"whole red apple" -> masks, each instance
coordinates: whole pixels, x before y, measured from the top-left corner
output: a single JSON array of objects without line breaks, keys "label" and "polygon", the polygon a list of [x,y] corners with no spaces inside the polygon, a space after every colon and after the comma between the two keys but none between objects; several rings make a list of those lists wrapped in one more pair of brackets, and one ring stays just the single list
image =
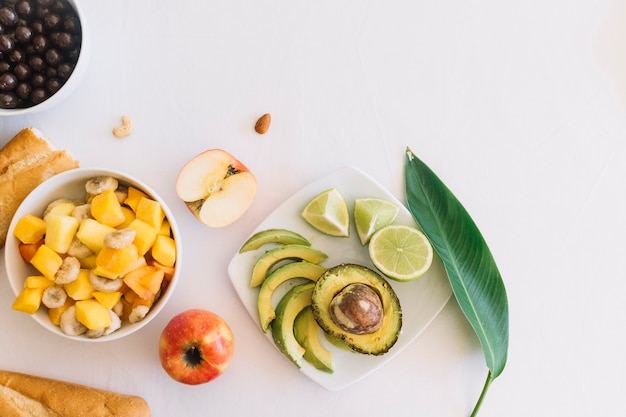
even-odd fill
[{"label": "whole red apple", "polygon": [[221,317],[211,312],[200,309],[191,309],[178,314],[171,319],[162,332],[159,344],[159,356],[162,367],[173,379],[184,384],[197,385],[211,381],[221,375],[227,368],[232,358],[234,351],[234,339],[231,329]]}]

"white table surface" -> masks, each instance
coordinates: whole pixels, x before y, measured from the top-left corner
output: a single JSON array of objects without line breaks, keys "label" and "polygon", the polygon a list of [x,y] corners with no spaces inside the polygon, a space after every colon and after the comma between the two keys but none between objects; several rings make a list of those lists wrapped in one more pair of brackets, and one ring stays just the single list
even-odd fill
[{"label": "white table surface", "polygon": [[[362,169],[403,200],[403,157],[407,145],[432,168],[466,206],[487,240],[502,273],[510,303],[510,345],[508,365],[489,390],[480,416],[626,416],[626,342],[623,336],[626,314],[623,262],[626,245],[626,7],[617,0],[500,2],[433,1],[190,1],[82,1],[93,49],[87,73],[78,91],[56,108],[28,116],[0,119],[0,144],[5,143],[23,127],[37,126],[58,146],[70,150],[83,166],[103,166],[127,171],[151,185],[168,201],[182,230],[184,253],[183,276],[169,305],[143,331],[124,340],[103,344],[75,343],[43,331],[29,316],[10,310],[13,297],[2,267],[0,283],[0,367],[143,396],[149,402],[154,417],[219,415],[316,416],[321,415],[468,416],[479,395],[487,370],[480,345],[453,299],[425,332],[390,363],[367,378],[339,392],[328,392],[297,371],[269,344],[243,308],[228,279],[227,264],[244,239],[274,208],[302,186],[340,167],[352,165]],[[188,159],[208,148],[224,148],[246,163],[259,180],[258,196],[244,217],[225,229],[201,227],[176,197],[174,186],[177,172]],[[193,307],[210,309],[228,320],[236,337],[236,354],[226,373],[212,383],[193,387],[176,383],[165,374],[158,362],[156,341],[171,316]],[[124,113],[134,120],[134,133],[121,141],[110,133]],[[257,117],[268,111],[274,117],[270,131],[262,137],[252,130]]]}]

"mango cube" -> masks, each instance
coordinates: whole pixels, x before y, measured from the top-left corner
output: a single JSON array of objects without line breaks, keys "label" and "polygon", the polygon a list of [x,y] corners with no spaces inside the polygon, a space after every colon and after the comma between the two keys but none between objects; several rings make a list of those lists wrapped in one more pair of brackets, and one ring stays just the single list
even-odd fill
[{"label": "mango cube", "polygon": [[51,280],[55,280],[55,275],[63,261],[60,255],[43,243],[37,250],[31,259],[30,262],[37,270],[47,278]]},{"label": "mango cube", "polygon": [[96,266],[111,272],[117,276],[123,275],[131,269],[135,265],[139,258],[138,248],[132,244],[120,249],[117,249],[105,246],[98,254],[96,260]]},{"label": "mango cube", "polygon": [[95,291],[92,296],[104,307],[109,310],[113,308],[121,299],[122,293],[118,291],[112,292],[107,292]]},{"label": "mango cube", "polygon": [[165,218],[162,223],[158,233],[165,236],[171,236],[171,226],[167,218]]},{"label": "mango cube", "polygon": [[134,269],[124,276],[124,283],[140,297],[146,300],[154,297],[159,292],[164,276],[164,271],[149,265],[147,265]]},{"label": "mango cube", "polygon": [[119,230],[126,228],[136,217],[135,212],[131,209],[129,207],[123,206],[122,205],[121,210],[125,217],[125,220],[115,228]]},{"label": "mango cube", "polygon": [[43,288],[23,288],[18,295],[14,301],[12,305],[12,309],[30,314],[33,314],[40,308],[43,291]]},{"label": "mango cube", "polygon": [[94,269],[96,266],[96,262],[97,256],[94,254],[92,254],[79,260],[80,262],[81,268],[86,269]]},{"label": "mango cube", "polygon": [[64,287],[69,297],[77,301],[89,299],[93,297],[93,293],[95,290],[90,282],[89,278],[90,270],[84,269],[81,268],[77,279],[69,283],[64,285]]},{"label": "mango cube", "polygon": [[67,297],[65,302],[63,306],[59,307],[51,308],[48,309],[48,316],[52,323],[56,325],[60,325],[61,315],[71,306],[75,304],[75,301],[71,297]]},{"label": "mango cube", "polygon": [[155,260],[164,265],[170,267],[174,266],[176,259],[176,247],[174,239],[173,239],[168,236],[158,235],[153,246],[151,250],[152,256]]},{"label": "mango cube", "polygon": [[112,320],[109,311],[96,300],[94,299],[89,299],[75,302],[76,312],[76,319],[90,330],[96,330],[103,329],[111,325]]},{"label": "mango cube", "polygon": [[45,243],[50,248],[58,253],[63,254],[67,252],[79,226],[79,221],[70,215],[52,214],[48,214],[45,219],[46,226]]},{"label": "mango cube", "polygon": [[136,231],[136,235],[133,242],[137,247],[138,251],[141,256],[145,255],[150,249],[154,243],[156,239],[158,233],[158,229],[156,229],[141,220],[137,218],[131,222],[128,227]]},{"label": "mango cube", "polygon": [[109,233],[117,231],[112,227],[99,223],[97,220],[88,218],[81,222],[77,232],[76,237],[85,245],[95,253],[97,253],[104,247],[104,236]]},{"label": "mango cube", "polygon": [[143,221],[154,228],[158,231],[161,227],[161,225],[165,217],[165,214],[162,207],[160,203],[150,198],[142,197],[139,201],[136,208],[135,212],[137,218]]},{"label": "mango cube", "polygon": [[54,281],[51,280],[43,276],[28,276],[24,283],[24,288],[40,288],[45,289],[54,285]]},{"label": "mango cube", "polygon": [[112,227],[120,225],[125,219],[124,214],[121,209],[121,205],[113,189],[108,189],[93,197],[91,204],[91,213],[96,220],[100,223]]},{"label": "mango cube", "polygon": [[139,203],[140,199],[144,197],[148,199],[148,195],[142,191],[134,187],[130,186],[128,188],[128,193],[127,197],[124,202],[125,205],[129,206],[132,210],[136,212],[137,206]]},{"label": "mango cube", "polygon": [[19,242],[18,248],[20,255],[25,262],[30,263],[30,261],[36,252],[39,247],[44,243],[44,238],[34,243],[25,243]]},{"label": "mango cube", "polygon": [[41,240],[44,236],[46,232],[46,224],[44,220],[34,215],[28,214],[18,220],[14,230],[14,236],[21,242],[25,244],[33,244]]}]

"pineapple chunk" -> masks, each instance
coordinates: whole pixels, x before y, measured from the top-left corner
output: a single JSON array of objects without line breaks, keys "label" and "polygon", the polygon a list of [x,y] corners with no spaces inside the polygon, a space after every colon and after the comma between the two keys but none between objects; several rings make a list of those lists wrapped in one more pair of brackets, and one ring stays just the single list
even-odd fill
[{"label": "pineapple chunk", "polygon": [[112,320],[109,311],[96,300],[94,299],[89,299],[87,300],[77,301],[75,305],[76,309],[76,319],[90,330],[97,330],[106,328],[111,325]]},{"label": "pineapple chunk", "polygon": [[58,253],[62,254],[66,253],[78,229],[79,221],[74,217],[68,215],[54,214],[48,214],[45,219],[46,226],[45,243],[50,248]]},{"label": "pineapple chunk", "polygon": [[107,226],[98,222],[97,220],[88,218],[82,221],[76,234],[77,238],[90,249],[95,253],[97,253],[104,247],[104,236],[109,233],[117,231],[113,227]]},{"label": "pineapple chunk", "polygon": [[145,255],[155,242],[158,230],[152,227],[143,221],[139,219],[134,219],[128,226],[136,231],[136,235],[133,242],[137,247],[140,256]]},{"label": "pineapple chunk", "polygon": [[116,229],[120,230],[126,228],[136,217],[135,212],[131,209],[129,207],[123,206],[122,205],[121,210],[125,217],[125,219],[120,225],[116,226]]},{"label": "pineapple chunk", "polygon": [[96,220],[100,223],[111,227],[115,227],[121,224],[126,219],[121,209],[121,206],[114,190],[108,189],[93,197],[91,204],[91,213]]},{"label": "pineapple chunk", "polygon": [[140,297],[146,300],[152,298],[159,292],[164,276],[164,271],[149,265],[147,265],[134,269],[124,276],[124,283]]},{"label": "pineapple chunk", "polygon": [[136,212],[137,206],[141,198],[144,197],[149,198],[147,194],[140,190],[134,187],[130,186],[128,188],[128,195],[124,202],[128,206],[134,211]]},{"label": "pineapple chunk", "polygon": [[111,309],[121,300],[122,293],[118,291],[112,292],[107,292],[95,291],[92,296],[103,306],[107,309]]},{"label": "pineapple chunk", "polygon": [[43,288],[23,288],[18,295],[14,301],[12,305],[12,309],[30,314],[34,314],[39,308],[41,304]]},{"label": "pineapple chunk", "polygon": [[75,304],[75,299],[74,301],[71,297],[67,297],[65,302],[63,306],[54,308],[48,308],[48,316],[52,323],[56,325],[60,325],[61,315],[71,306]]},{"label": "pineapple chunk", "polygon": [[47,278],[51,280],[55,280],[55,275],[63,261],[60,255],[43,243],[37,250],[31,259],[30,262],[37,270]]},{"label": "pineapple chunk", "polygon": [[174,266],[176,259],[176,247],[174,239],[173,239],[168,236],[158,235],[153,246],[151,250],[152,256],[155,260],[164,265],[170,267]]},{"label": "pineapple chunk", "polygon": [[57,214],[71,216],[76,206],[74,203],[68,200],[60,200],[55,203],[51,203],[51,204],[44,214],[44,221],[49,214]]},{"label": "pineapple chunk", "polygon": [[133,244],[132,244],[120,249],[116,249],[108,247],[103,247],[101,251],[98,254],[96,260],[96,266],[115,274],[114,278],[124,274],[130,270],[137,262],[139,258],[138,248]]},{"label": "pineapple chunk", "polygon": [[46,224],[44,220],[34,215],[28,214],[21,218],[16,224],[14,231],[14,236],[21,242],[25,244],[33,244],[41,240],[44,236],[46,232]]},{"label": "pineapple chunk", "polygon": [[85,269],[81,269],[77,279],[69,283],[64,285],[64,287],[69,297],[77,301],[89,299],[93,297],[93,293],[95,290],[91,284],[89,279],[89,275],[92,271]]},{"label": "pineapple chunk", "polygon": [[151,226],[158,231],[161,227],[162,224],[165,217],[165,214],[162,207],[160,203],[150,198],[142,197],[139,201],[137,205],[136,211],[136,218],[141,220]]},{"label": "pineapple chunk", "polygon": [[54,285],[54,281],[51,280],[43,276],[28,276],[24,283],[24,288],[40,288],[45,289]]}]

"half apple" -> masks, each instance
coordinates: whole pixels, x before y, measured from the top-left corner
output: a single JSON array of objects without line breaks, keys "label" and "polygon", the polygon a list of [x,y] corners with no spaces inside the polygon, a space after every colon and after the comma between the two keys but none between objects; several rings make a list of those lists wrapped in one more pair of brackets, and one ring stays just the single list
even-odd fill
[{"label": "half apple", "polygon": [[220,149],[210,149],[198,155],[185,164],[177,177],[176,190],[179,197],[183,200],[194,216],[207,226],[217,228],[227,226],[241,217],[251,205],[255,197],[258,187],[256,179],[246,166],[228,152]]}]

